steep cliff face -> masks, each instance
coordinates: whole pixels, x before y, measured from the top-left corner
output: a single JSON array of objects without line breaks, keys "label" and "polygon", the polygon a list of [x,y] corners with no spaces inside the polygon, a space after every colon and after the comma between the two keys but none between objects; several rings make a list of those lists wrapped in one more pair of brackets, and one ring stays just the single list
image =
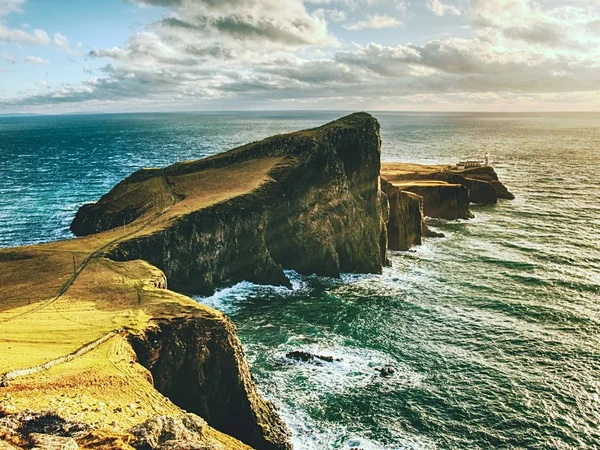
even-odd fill
[{"label": "steep cliff face", "polygon": [[152,374],[155,387],[177,405],[204,418],[209,425],[234,437],[258,450],[274,450],[291,449],[287,430],[271,403],[265,401],[258,395],[233,324],[227,319],[216,321],[196,317],[177,321],[163,322],[141,335],[133,336],[130,341],[140,361]]},{"label": "steep cliff face", "polygon": [[404,185],[402,189],[418,195],[423,198],[423,212],[425,216],[445,219],[450,220],[461,219],[465,219],[473,217],[469,210],[470,197],[468,188],[460,184],[436,183],[428,183],[424,184],[418,183]]},{"label": "steep cliff face", "polygon": [[422,241],[424,223],[423,220],[423,199],[418,195],[402,190],[383,180],[381,181],[382,189],[387,195],[389,202],[388,243],[390,250],[406,251],[415,245],[420,245]]},{"label": "steep cliff face", "polygon": [[498,199],[498,193],[495,187],[489,182],[472,178],[464,178],[465,180],[464,184],[468,187],[470,196],[471,203],[482,204],[496,204]]},{"label": "steep cliff face", "polygon": [[[132,229],[145,220],[155,220],[149,229],[122,239],[106,251],[115,260],[145,259],[165,271],[171,288],[181,291],[202,293],[213,290],[217,284],[245,279],[259,283],[288,284],[282,269],[293,269],[301,273],[337,276],[342,272],[379,273],[386,261],[387,228],[387,199],[379,189],[380,151],[379,123],[367,113],[356,113],[319,128],[275,137],[232,150],[212,158],[170,166],[161,171],[141,171],[123,181],[95,204],[82,207],[71,227],[76,235],[85,235],[120,226],[127,221]],[[218,182],[229,177],[236,188]],[[253,178],[254,182],[239,186],[240,180]],[[204,185],[201,193],[192,186]],[[233,189],[236,195],[222,196]],[[213,177],[214,183],[205,182]]]},{"label": "steep cliff face", "polygon": [[492,166],[485,166],[483,167],[467,169],[460,173],[465,177],[474,180],[478,180],[482,182],[488,183],[493,186],[497,194],[497,198],[511,200],[515,198],[513,194],[509,192],[502,182],[500,182],[497,174]]},{"label": "steep cliff face", "polygon": [[[416,164],[402,163],[383,163],[382,168],[382,178],[404,189],[424,194],[429,187],[433,190],[429,195],[423,195],[425,214],[431,217],[452,218],[464,218],[469,216],[460,210],[456,210],[455,214],[449,213],[448,207],[436,202],[448,200],[446,196],[439,195],[438,186],[444,184],[461,185],[467,188],[469,203],[486,204],[496,204],[499,198],[508,199],[515,198],[498,179],[497,175],[493,168],[489,166],[459,170],[454,170],[442,165],[429,166]],[[456,193],[456,202],[464,201],[464,194]],[[444,210],[449,214],[438,216],[434,214]],[[408,189],[408,185],[415,185],[419,188]]]},{"label": "steep cliff face", "polygon": [[266,245],[268,212],[255,194],[236,198],[183,216],[170,226],[152,234],[132,238],[121,242],[110,251],[110,257],[117,260],[143,259],[163,269],[167,274],[170,288],[178,291],[199,294],[208,294],[212,292],[216,284],[228,281],[233,282],[244,279],[252,282],[279,285],[289,285],[281,265],[274,261]]}]

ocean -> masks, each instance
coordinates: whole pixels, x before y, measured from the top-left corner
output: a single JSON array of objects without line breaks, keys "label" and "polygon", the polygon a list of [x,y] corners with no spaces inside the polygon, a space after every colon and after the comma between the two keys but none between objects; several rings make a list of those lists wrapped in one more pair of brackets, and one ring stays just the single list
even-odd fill
[{"label": "ocean", "polygon": [[[408,252],[392,252],[391,264],[382,275],[348,275],[333,279],[289,273],[294,289],[239,283],[197,300],[226,312],[236,325],[260,391],[275,403],[292,431],[296,450],[360,449],[600,449],[600,113],[543,114],[373,113],[382,124],[382,160],[427,163],[448,163],[489,153],[502,182],[517,196],[515,201],[501,201],[495,206],[472,206],[476,218],[465,221],[431,221],[431,226],[447,237],[430,240]],[[192,113],[11,117],[0,118],[0,248],[72,237],[67,228],[80,204],[94,201],[132,171],[210,155],[271,135],[319,125],[341,116],[343,112],[252,112],[244,113]],[[293,350],[304,350],[340,359],[320,365],[289,360],[284,354]],[[381,378],[376,368],[394,367],[394,375]]]}]

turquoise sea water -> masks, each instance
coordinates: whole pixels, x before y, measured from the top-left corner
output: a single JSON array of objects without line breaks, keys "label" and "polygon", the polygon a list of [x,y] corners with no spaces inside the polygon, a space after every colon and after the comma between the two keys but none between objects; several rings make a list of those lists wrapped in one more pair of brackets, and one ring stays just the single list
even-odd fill
[{"label": "turquoise sea water", "polygon": [[[600,114],[422,114],[374,113],[382,125],[383,159],[429,163],[453,162],[459,158],[490,153],[501,178],[518,199],[493,206],[474,206],[475,220],[432,223],[446,238],[429,240],[415,251],[391,254],[392,266],[381,275],[344,275],[341,280],[290,275],[295,282],[292,290],[240,283],[198,300],[224,310],[236,323],[259,387],[277,405],[293,431],[296,449],[543,449],[600,448]],[[0,118],[0,246],[11,246],[69,237],[68,226],[79,204],[94,200],[134,169],[163,165],[181,159],[201,158],[268,135],[319,125],[344,114],[334,112],[283,113],[153,114]],[[294,349],[334,356],[342,360],[318,365],[287,360],[285,354]],[[376,367],[393,366],[396,374],[388,378],[379,377]]]}]

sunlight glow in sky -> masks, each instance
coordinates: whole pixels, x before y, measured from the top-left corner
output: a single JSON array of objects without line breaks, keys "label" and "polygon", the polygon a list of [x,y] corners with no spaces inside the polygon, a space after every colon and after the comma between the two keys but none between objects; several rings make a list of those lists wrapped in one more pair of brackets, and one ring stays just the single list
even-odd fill
[{"label": "sunlight glow in sky", "polygon": [[139,0],[0,0],[0,113],[25,112],[63,112],[282,109],[339,109],[457,111],[600,111],[600,0]]}]

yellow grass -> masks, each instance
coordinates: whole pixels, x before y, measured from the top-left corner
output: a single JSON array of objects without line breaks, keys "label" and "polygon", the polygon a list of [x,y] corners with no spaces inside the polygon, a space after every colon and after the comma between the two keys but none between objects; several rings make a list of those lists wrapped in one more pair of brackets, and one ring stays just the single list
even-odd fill
[{"label": "yellow grass", "polygon": [[[152,326],[155,320],[194,316],[223,320],[222,313],[200,305],[188,298],[154,286],[164,274],[144,261],[113,262],[103,256],[116,242],[160,230],[184,215],[253,191],[270,180],[268,173],[282,158],[260,158],[226,167],[170,177],[156,177],[128,185],[123,183],[115,190],[116,204],[132,202],[146,212],[127,226],[86,237],[40,245],[0,250],[0,375],[11,371],[33,367],[67,355],[115,330],[125,329],[135,333]],[[117,335],[84,355],[35,374],[13,379],[9,387],[0,390],[0,407],[10,411],[53,409],[69,420],[82,421],[105,429],[110,433],[126,430],[156,414],[178,415],[183,412],[153,389],[146,370],[136,363],[132,349],[122,335]],[[231,449],[249,449],[237,440],[211,429],[209,438]]]}]

